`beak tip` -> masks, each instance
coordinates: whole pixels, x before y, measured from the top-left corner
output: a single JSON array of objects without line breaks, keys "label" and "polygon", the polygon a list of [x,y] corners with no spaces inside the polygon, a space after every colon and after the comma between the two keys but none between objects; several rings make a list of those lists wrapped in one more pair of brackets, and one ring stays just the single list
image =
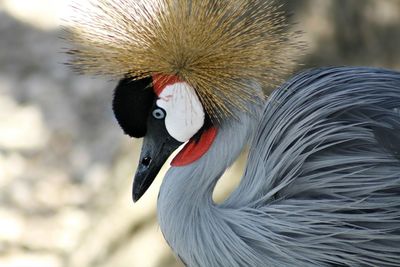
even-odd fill
[{"label": "beak tip", "polygon": [[135,204],[140,198],[141,198],[143,194],[141,194],[141,193],[134,190],[132,193],[132,199]]},{"label": "beak tip", "polygon": [[139,197],[135,197],[134,195],[133,200],[134,205],[136,202],[137,204],[137,201],[141,198]]}]

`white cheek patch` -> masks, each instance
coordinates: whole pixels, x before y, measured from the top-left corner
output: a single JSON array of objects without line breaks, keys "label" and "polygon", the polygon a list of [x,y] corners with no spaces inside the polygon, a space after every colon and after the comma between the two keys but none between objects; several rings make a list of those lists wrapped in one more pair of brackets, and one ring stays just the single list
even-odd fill
[{"label": "white cheek patch", "polygon": [[168,132],[172,137],[181,142],[186,142],[203,126],[205,114],[201,103],[193,88],[184,82],[179,82],[166,86],[160,94],[156,103],[158,107],[163,108],[166,112],[165,124]]}]

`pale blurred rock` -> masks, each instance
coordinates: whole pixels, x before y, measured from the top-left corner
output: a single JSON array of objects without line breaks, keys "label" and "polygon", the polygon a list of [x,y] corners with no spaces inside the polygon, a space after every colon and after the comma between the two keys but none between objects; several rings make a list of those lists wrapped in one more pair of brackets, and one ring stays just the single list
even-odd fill
[{"label": "pale blurred rock", "polygon": [[17,153],[5,154],[0,152],[0,191],[1,193],[1,189],[8,185],[15,179],[16,179],[25,173],[26,169],[27,168],[25,159],[19,154]]},{"label": "pale blurred rock", "polygon": [[90,195],[89,195],[86,189],[79,185],[71,184],[67,176],[59,172],[55,171],[47,174],[38,181],[32,191],[32,200],[37,202],[37,206],[40,207],[50,209],[59,209],[66,206],[72,205],[76,206],[86,204]]},{"label": "pale blurred rock", "polygon": [[315,1],[309,1],[308,8],[303,9],[296,13],[296,17],[295,21],[300,22],[294,27],[299,31],[304,32],[300,38],[307,46],[306,53],[312,53],[318,49],[319,40],[332,38],[334,34],[331,22],[328,15],[332,6],[333,1],[319,1],[317,5]]},{"label": "pale blurred rock", "polygon": [[84,180],[86,184],[86,185],[92,193],[101,191],[102,187],[105,183],[107,179],[111,176],[111,171],[104,166],[99,164],[93,164],[88,170]]},{"label": "pale blurred rock", "polygon": [[45,115],[45,119],[48,125],[46,126],[51,130],[68,128],[77,129],[78,119],[74,111],[73,103],[76,99],[72,97],[68,100],[68,89],[63,88],[61,83],[57,82],[52,78],[47,78],[43,76],[43,73],[39,72],[37,73],[33,73],[24,77],[20,82],[21,88],[26,89],[20,93],[22,99],[28,99],[29,101],[42,109]]},{"label": "pale blurred rock", "polygon": [[[25,218],[21,215],[16,210],[12,210],[3,208],[0,208],[0,243],[5,242],[17,243],[21,239],[25,225]],[[1,265],[1,259],[0,261],[0,267]]]},{"label": "pale blurred rock", "polygon": [[136,234],[134,238],[129,239],[125,244],[102,263],[99,267],[109,267],[113,266],[124,267],[152,267],[163,266],[162,260],[170,256],[168,245],[164,241],[157,224],[158,223],[148,223],[141,231]]},{"label": "pale blurred rock", "polygon": [[26,224],[20,242],[28,248],[36,250],[72,252],[78,244],[81,235],[89,226],[89,220],[86,213],[80,210],[76,209],[65,208],[57,214],[51,215],[44,217],[31,217]]},{"label": "pale blurred rock", "polygon": [[[2,194],[7,196],[9,202],[10,202],[26,211],[33,211],[37,210],[41,211],[46,210],[55,210],[70,205],[81,205],[85,204],[90,196],[85,188],[76,184],[71,183],[70,179],[65,173],[50,168],[44,173],[43,167],[33,166],[25,167],[22,171],[18,172],[18,176],[9,176],[0,182],[8,181],[7,186],[2,189],[7,191]],[[22,159],[22,165],[27,166],[27,161]],[[4,171],[7,171],[8,167],[12,167],[12,165],[7,165]],[[2,164],[1,155],[0,157],[0,168]],[[31,168],[36,168],[36,170],[31,170]],[[17,181],[12,182],[13,178]],[[1,175],[2,171],[0,171],[0,179]]]},{"label": "pale blurred rock", "polygon": [[36,107],[28,105],[26,106],[20,106],[14,101],[10,97],[0,94],[0,148],[4,149],[29,150],[37,150],[44,147],[47,142],[49,134],[46,129],[40,110]]},{"label": "pale blurred rock", "polygon": [[386,1],[388,0],[384,1],[375,1],[367,8],[365,13],[368,20],[373,21],[379,25],[385,26],[386,25],[395,24],[399,24],[400,22],[400,18],[399,14],[400,8],[400,4],[398,0],[394,0]]},{"label": "pale blurred rock", "polygon": [[32,192],[30,184],[29,184],[24,181],[20,179],[16,179],[13,183],[8,189],[7,192],[9,196],[9,201],[13,203],[16,207],[22,208],[26,210],[35,210],[36,207],[37,209],[36,203],[32,201]]},{"label": "pale blurred rock", "polygon": [[3,255],[0,256],[0,266],[3,267],[62,267],[62,262],[60,258],[55,255],[48,253],[38,253],[18,252],[14,252],[9,254]]},{"label": "pale blurred rock", "polygon": [[67,251],[71,253],[75,251],[73,250],[78,246],[81,239],[82,234],[87,231],[90,225],[90,221],[87,213],[81,210],[75,209],[65,209],[62,213],[58,215],[58,219],[60,227],[58,230],[58,235],[57,246],[63,251]]},{"label": "pale blurred rock", "polygon": [[3,0],[0,4],[1,8],[5,10],[14,16],[25,22],[33,25],[42,29],[50,30],[55,28],[60,25],[61,22],[59,18],[62,11],[70,1],[68,0],[28,0],[30,1],[22,0]]}]

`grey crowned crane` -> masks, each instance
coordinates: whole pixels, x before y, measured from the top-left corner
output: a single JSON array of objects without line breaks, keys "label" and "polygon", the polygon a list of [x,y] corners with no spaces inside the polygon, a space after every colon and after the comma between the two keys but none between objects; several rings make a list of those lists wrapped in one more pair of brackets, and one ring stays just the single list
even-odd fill
[{"label": "grey crowned crane", "polygon": [[[186,265],[203,267],[226,266],[400,266],[400,73],[383,69],[360,67],[333,67],[305,71],[285,82],[265,100],[264,95],[292,65],[299,47],[296,43],[296,34],[289,31],[284,15],[275,1],[257,0],[98,0],[76,9],[75,28],[71,36],[77,47],[73,52],[72,64],[82,71],[122,78],[115,91],[113,110],[120,125],[126,134],[138,138],[144,137],[141,158],[133,183],[133,198],[136,202],[146,191],[170,154],[181,145],[186,144],[173,160],[161,186],[158,201],[159,224],[168,244]],[[251,145],[247,165],[240,183],[233,193],[221,204],[213,202],[212,193],[221,175],[235,160],[246,144]]]}]

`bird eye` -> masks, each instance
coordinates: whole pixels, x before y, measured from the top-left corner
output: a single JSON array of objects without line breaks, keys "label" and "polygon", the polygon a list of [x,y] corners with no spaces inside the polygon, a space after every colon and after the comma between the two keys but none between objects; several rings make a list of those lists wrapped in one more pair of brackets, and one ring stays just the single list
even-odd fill
[{"label": "bird eye", "polygon": [[158,108],[157,108],[153,110],[152,114],[154,118],[159,119],[164,119],[165,117],[165,113],[162,109]]}]

